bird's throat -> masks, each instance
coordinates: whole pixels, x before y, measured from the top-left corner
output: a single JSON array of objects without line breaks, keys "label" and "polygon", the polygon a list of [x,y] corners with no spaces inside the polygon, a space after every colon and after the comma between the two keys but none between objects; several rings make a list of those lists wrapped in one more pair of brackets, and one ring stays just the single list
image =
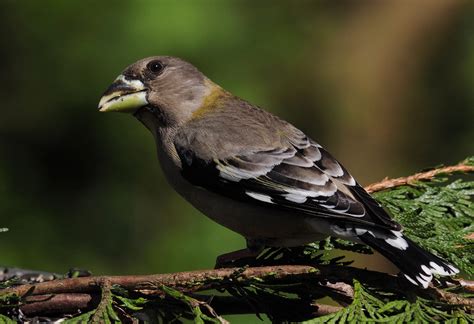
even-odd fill
[{"label": "bird's throat", "polygon": [[150,106],[146,106],[139,109],[134,113],[134,116],[148,129],[153,133],[156,133],[157,129],[161,127],[167,127],[167,120],[164,115],[163,111],[159,108]]}]

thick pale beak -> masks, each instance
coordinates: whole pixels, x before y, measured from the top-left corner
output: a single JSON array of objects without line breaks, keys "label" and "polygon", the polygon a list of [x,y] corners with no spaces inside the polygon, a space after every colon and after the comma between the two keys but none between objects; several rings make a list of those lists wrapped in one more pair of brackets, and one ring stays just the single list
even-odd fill
[{"label": "thick pale beak", "polygon": [[148,105],[147,97],[147,90],[142,82],[138,80],[128,80],[121,74],[109,87],[105,92],[100,100],[98,108],[100,112],[120,112],[133,113],[142,107]]}]

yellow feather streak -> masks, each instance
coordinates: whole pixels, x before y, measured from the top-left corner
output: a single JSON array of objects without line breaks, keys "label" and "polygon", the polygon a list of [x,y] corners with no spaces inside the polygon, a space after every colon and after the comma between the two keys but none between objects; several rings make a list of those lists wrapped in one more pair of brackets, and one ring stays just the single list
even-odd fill
[{"label": "yellow feather streak", "polygon": [[213,83],[209,85],[211,89],[210,93],[204,98],[203,102],[200,107],[193,112],[191,119],[195,119],[200,118],[204,116],[210,112],[214,110],[219,109],[219,104],[218,104],[221,100],[229,95],[226,91],[217,85]]}]

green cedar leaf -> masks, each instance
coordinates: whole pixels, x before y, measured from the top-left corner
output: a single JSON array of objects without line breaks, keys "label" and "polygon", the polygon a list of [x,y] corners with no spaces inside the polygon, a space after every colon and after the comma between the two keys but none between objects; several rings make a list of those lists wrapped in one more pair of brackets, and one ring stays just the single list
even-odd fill
[{"label": "green cedar leaf", "polygon": [[420,182],[410,186],[402,186],[373,194],[375,198],[385,207],[389,210],[393,217],[403,225],[405,233],[416,242],[426,249],[450,261],[466,273],[472,275],[474,274],[474,241],[466,236],[474,232],[474,203],[471,199],[474,195],[474,181],[465,181],[459,179],[447,184],[448,178],[437,178],[429,182]]},{"label": "green cedar leaf", "polygon": [[4,315],[0,314],[0,324],[12,324],[17,323],[17,322],[10,318]]}]

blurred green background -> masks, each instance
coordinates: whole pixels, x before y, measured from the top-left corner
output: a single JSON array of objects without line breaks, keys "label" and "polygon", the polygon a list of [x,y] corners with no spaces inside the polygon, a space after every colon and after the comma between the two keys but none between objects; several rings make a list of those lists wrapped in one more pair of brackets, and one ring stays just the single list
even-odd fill
[{"label": "blurred green background", "polygon": [[223,1],[0,1],[1,56],[0,91],[0,227],[8,227],[11,231],[0,234],[0,264],[65,273],[71,267],[86,268],[97,274],[153,273],[213,267],[216,255],[244,247],[244,239],[202,216],[169,188],[161,172],[152,138],[145,128],[128,115],[98,113],[97,104],[102,92],[126,66],[143,57],[154,55],[174,55],[189,60],[213,80],[235,94],[263,107],[295,124],[331,151],[364,185],[388,177],[407,175],[425,167],[456,162],[474,152],[474,6],[468,1]]}]

